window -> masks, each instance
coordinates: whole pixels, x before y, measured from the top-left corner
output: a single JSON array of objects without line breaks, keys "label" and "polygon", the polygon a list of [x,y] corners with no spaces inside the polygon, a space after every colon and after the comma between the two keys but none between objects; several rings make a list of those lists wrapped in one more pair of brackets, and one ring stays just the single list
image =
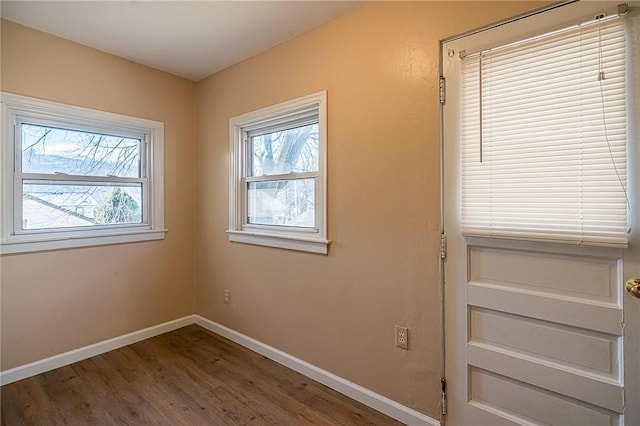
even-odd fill
[{"label": "window", "polygon": [[326,91],[315,94],[238,116],[230,119],[230,221],[228,233],[230,241],[254,244],[326,254],[328,243],[326,235]]},{"label": "window", "polygon": [[626,246],[627,240],[627,213],[629,202],[626,173],[626,51],[624,18],[611,16],[506,45],[465,55],[462,62],[462,233],[468,236],[485,236],[594,245]]},{"label": "window", "polygon": [[162,123],[35,99],[2,92],[3,123],[2,162],[2,254],[160,239],[164,238],[163,219],[163,127]]}]

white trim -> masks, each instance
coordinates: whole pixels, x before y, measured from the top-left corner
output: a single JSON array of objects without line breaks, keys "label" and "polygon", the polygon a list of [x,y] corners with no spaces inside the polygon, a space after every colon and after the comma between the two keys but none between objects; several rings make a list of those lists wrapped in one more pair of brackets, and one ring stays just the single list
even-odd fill
[{"label": "white trim", "polygon": [[143,230],[136,231],[113,233],[102,235],[90,235],[44,240],[33,239],[26,241],[12,241],[4,242],[0,247],[0,254],[2,255],[45,251],[97,246],[140,242],[158,240],[164,239],[167,230]]},{"label": "white trim", "polygon": [[316,238],[303,238],[290,235],[264,234],[258,232],[246,231],[236,231],[228,230],[229,241],[280,248],[284,249],[304,251],[322,254],[327,254],[328,250],[329,240],[320,240]]},{"label": "white trim", "polygon": [[120,336],[0,372],[0,385],[4,385],[55,369],[135,343],[193,324],[198,325],[212,332],[266,357],[311,379],[331,388],[352,399],[408,425],[433,426],[441,426],[439,421],[318,367],[236,331],[196,314],[192,314],[154,326]]},{"label": "white trim", "polygon": [[190,325],[194,323],[194,315],[189,315],[184,317],[106,340],[47,358],[0,372],[0,385],[4,385],[55,369],[135,343]]},{"label": "white trim", "polygon": [[[0,163],[2,192],[0,208],[2,219],[0,226],[0,254],[10,254],[111,244],[165,239],[164,217],[164,124],[161,122],[76,106],[4,92],[0,92],[0,99],[2,106],[2,141],[0,145]],[[91,177],[91,181],[127,182],[133,181],[142,183],[142,191],[149,194],[143,197],[143,224],[97,227],[43,230],[24,232],[17,228],[15,215],[21,199],[19,187],[14,176],[15,144],[15,127],[22,117],[34,119],[39,122],[63,125],[70,125],[90,131],[109,134],[117,128],[118,134],[142,139],[144,145],[142,162],[145,175],[135,179]],[[86,181],[88,177],[66,176],[52,176],[51,180]],[[32,175],[41,180],[45,175]]]},{"label": "white trim", "polygon": [[[326,190],[327,186],[326,160],[327,142],[327,91],[322,91],[230,118],[229,123],[229,222],[228,234],[230,241],[244,243],[324,254],[328,254],[328,246],[330,242],[327,238]],[[266,126],[277,125],[297,119],[299,115],[306,116],[311,112],[317,112],[318,120],[318,143],[319,147],[318,172],[310,173],[315,183],[315,228],[309,237],[302,239],[298,238],[295,231],[288,231],[286,227],[273,231],[254,232],[246,227],[246,189],[244,185],[247,154],[243,135],[246,131],[260,129]],[[253,181],[283,179],[286,175],[279,175],[249,180]],[[292,174],[291,176],[299,177],[305,174]]]},{"label": "white trim", "polygon": [[408,425],[427,425],[440,426],[439,421],[356,384],[293,356],[201,316],[194,314],[195,324],[245,347],[341,393],[374,409]]}]

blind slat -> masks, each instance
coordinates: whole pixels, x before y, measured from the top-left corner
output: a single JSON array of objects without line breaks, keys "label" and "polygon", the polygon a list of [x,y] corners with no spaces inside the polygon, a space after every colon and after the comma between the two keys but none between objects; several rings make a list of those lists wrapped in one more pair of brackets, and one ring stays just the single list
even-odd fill
[{"label": "blind slat", "polygon": [[[461,158],[462,164],[462,233],[466,235],[603,245],[627,245],[626,146],[626,92],[625,85],[626,45],[623,19],[614,19],[598,24],[581,26],[488,51],[463,59],[461,80],[462,88]],[[605,76],[604,81],[597,80],[601,68]],[[483,158],[480,163],[480,144]]]}]

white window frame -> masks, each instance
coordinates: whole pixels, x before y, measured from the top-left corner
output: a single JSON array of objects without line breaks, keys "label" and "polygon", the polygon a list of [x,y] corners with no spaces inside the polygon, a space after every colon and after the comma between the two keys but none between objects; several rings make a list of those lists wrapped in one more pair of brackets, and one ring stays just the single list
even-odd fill
[{"label": "white window frame", "polygon": [[[160,122],[75,106],[3,92],[0,96],[2,107],[2,140],[0,144],[1,184],[2,192],[0,209],[2,216],[1,223],[0,254],[11,254],[155,240],[164,239],[166,231],[164,227],[164,124]],[[17,216],[22,212],[22,174],[15,168],[19,140],[17,126],[22,122],[31,122],[35,124],[56,125],[76,130],[143,138],[141,162],[143,169],[143,212],[142,223],[105,225],[84,227],[22,230]],[[73,176],[65,176],[69,181],[78,180]],[[115,180],[119,178],[104,178]]]},{"label": "white window frame", "polygon": [[[327,133],[326,90],[313,94],[230,118],[230,154],[229,201],[230,205],[228,237],[231,242],[244,243],[324,254],[328,252],[326,217],[326,138]],[[299,228],[288,226],[249,224],[247,220],[247,179],[252,180],[248,173],[250,161],[247,132],[265,129],[295,121],[295,117],[308,110],[317,110],[318,122],[318,136],[319,156],[317,173],[292,173],[285,175],[278,175],[277,178],[313,178],[315,189],[315,228]]]}]

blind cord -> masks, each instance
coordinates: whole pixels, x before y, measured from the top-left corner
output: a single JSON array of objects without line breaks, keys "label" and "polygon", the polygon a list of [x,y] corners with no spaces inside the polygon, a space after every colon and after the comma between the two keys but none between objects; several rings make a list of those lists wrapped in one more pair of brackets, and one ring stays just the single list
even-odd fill
[{"label": "blind cord", "polygon": [[480,55],[478,63],[479,63],[479,116],[479,162],[482,163],[483,161],[483,72],[482,74],[483,57],[484,56]]},{"label": "blind cord", "polygon": [[631,222],[632,212],[630,200],[626,185],[623,181],[615,161],[610,142],[608,132],[604,94],[603,86],[603,82],[606,78],[604,67],[603,50],[601,32],[601,25],[602,21],[598,17],[598,77],[597,77],[599,85],[601,102],[602,115],[604,132],[610,158],[618,180],[624,193],[625,198],[629,215],[627,233],[631,232],[630,224]]}]

